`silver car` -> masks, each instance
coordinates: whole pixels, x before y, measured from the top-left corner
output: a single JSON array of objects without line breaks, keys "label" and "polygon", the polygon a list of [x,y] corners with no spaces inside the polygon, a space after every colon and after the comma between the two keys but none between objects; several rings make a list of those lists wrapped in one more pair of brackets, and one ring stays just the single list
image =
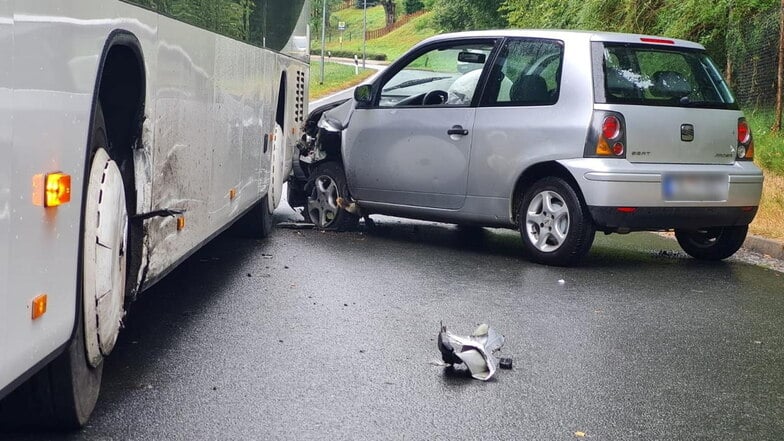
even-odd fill
[{"label": "silver car", "polygon": [[300,144],[299,176],[290,184],[290,203],[300,207],[319,228],[341,230],[354,227],[360,215],[380,214],[468,225],[515,228],[521,233],[524,250],[532,261],[555,265],[573,265],[590,250],[596,230],[608,233],[673,229],[682,248],[694,258],[712,260],[727,258],[741,247],[759,203],[764,175],[753,163],[754,144],[749,127],[721,73],[700,44],[685,41],[640,35],[587,32],[507,30],[446,34],[421,42],[369,84],[356,87],[353,99],[313,111],[306,127],[308,135]]}]

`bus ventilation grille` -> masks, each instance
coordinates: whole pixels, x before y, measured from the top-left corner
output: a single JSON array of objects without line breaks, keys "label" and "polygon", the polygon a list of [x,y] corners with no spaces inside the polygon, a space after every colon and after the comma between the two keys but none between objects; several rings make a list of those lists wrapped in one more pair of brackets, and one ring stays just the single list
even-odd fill
[{"label": "bus ventilation grille", "polygon": [[305,83],[306,77],[304,71],[297,71],[296,96],[295,114],[294,119],[296,123],[300,123],[304,122],[305,118]]}]

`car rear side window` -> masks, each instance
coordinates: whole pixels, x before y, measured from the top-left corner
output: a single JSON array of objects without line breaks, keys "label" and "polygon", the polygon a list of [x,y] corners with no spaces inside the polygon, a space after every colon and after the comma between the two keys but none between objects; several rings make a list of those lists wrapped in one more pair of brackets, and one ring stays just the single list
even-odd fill
[{"label": "car rear side window", "polygon": [[488,106],[531,106],[552,105],[557,102],[560,88],[561,67],[563,56],[563,43],[559,41],[535,39],[513,39],[506,42],[500,52],[490,76],[485,94],[483,105]]},{"label": "car rear side window", "polygon": [[597,86],[597,101],[615,104],[631,104],[661,106],[733,109],[737,108],[734,97],[712,60],[703,51],[678,48],[663,48],[658,46],[618,44],[594,45],[594,50],[602,50],[601,78],[596,77]]}]

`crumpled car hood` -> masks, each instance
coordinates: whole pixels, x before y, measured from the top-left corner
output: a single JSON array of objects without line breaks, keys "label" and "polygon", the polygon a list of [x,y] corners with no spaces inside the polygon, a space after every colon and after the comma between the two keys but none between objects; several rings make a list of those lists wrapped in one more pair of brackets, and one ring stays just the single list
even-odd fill
[{"label": "crumpled car hood", "polygon": [[355,102],[352,98],[336,107],[323,113],[320,120],[319,119],[318,127],[333,132],[339,132],[345,129],[348,125],[355,106]]}]

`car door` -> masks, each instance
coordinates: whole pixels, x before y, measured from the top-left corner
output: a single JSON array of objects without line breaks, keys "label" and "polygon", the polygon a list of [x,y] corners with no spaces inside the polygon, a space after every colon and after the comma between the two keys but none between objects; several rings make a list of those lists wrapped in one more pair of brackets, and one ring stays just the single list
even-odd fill
[{"label": "car door", "polygon": [[488,58],[494,46],[494,40],[460,40],[429,45],[419,49],[402,60],[398,68],[392,68],[374,84],[375,97],[370,107],[355,109],[344,135],[343,156],[349,187],[353,196],[360,201],[446,209],[459,209],[465,201],[468,171],[475,115],[474,96]]}]

